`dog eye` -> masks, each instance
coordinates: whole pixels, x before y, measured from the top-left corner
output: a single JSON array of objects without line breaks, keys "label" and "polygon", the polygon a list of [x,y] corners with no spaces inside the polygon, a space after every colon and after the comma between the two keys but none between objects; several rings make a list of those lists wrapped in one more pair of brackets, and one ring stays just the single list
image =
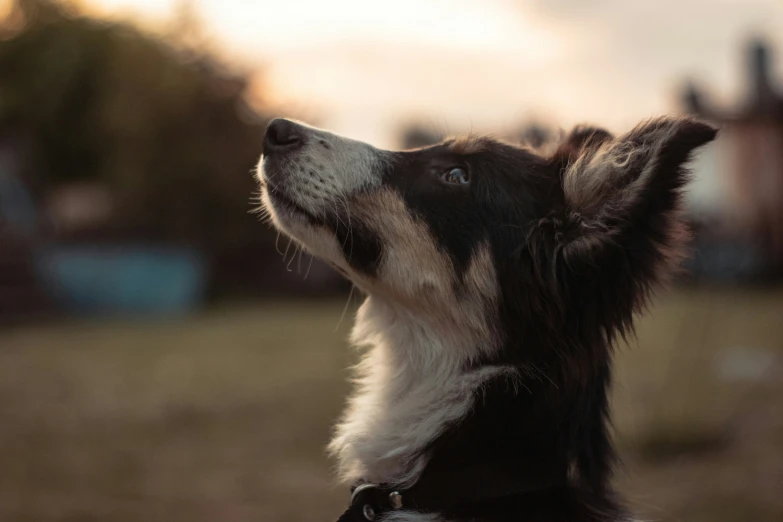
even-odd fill
[{"label": "dog eye", "polygon": [[464,169],[457,167],[458,168],[453,168],[448,171],[441,176],[442,181],[449,184],[466,185],[469,183],[469,177],[467,173]]}]

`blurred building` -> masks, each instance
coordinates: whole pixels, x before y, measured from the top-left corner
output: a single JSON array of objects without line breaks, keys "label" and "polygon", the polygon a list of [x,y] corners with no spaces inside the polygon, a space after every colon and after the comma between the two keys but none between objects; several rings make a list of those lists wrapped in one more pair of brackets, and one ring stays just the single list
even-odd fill
[{"label": "blurred building", "polygon": [[721,127],[718,143],[696,162],[698,176],[709,178],[711,183],[722,188],[720,197],[707,202],[705,212],[701,212],[700,232],[697,238],[703,260],[716,266],[722,264],[714,258],[720,255],[733,259],[736,264],[741,257],[748,270],[769,275],[779,275],[783,266],[783,94],[776,84],[772,69],[771,51],[765,43],[758,41],[752,43],[747,50],[745,71],[747,94],[732,107],[719,107],[709,101],[708,96],[694,86],[689,86],[682,97],[688,112],[718,123]]}]

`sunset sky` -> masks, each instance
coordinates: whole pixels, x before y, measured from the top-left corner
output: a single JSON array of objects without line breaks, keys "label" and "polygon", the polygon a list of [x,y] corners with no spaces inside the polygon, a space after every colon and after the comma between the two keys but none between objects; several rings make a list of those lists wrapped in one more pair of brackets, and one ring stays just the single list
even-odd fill
[{"label": "sunset sky", "polygon": [[[730,99],[742,91],[743,47],[750,35],[763,35],[778,47],[777,63],[783,55],[783,0],[658,0],[654,2],[618,0],[196,0],[197,7],[211,41],[228,56],[247,67],[258,68],[277,99],[287,102],[298,114],[311,115],[322,125],[383,145],[392,145],[398,123],[413,119],[453,132],[471,128],[483,131],[501,130],[531,118],[546,119],[564,127],[588,120],[619,131],[645,117],[677,109],[677,93],[686,77],[697,78],[719,99]],[[168,23],[181,0],[83,0],[97,10],[112,16],[134,17],[153,27]]]}]

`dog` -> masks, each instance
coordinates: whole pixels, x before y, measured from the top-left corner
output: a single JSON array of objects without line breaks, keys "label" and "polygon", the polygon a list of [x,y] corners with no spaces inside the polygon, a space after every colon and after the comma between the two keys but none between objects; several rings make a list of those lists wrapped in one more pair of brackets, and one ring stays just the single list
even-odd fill
[{"label": "dog", "polygon": [[632,520],[610,485],[615,456],[608,426],[612,347],[618,338],[632,335],[634,314],[643,311],[654,289],[674,274],[688,236],[683,211],[683,190],[690,176],[686,167],[695,150],[716,138],[717,128],[692,118],[668,117],[645,121],[621,137],[596,127],[578,126],[547,154],[487,137],[469,136],[410,151],[387,151],[291,120],[275,119],[267,126],[258,171],[262,203],[274,225],[349,279],[366,297],[357,314],[351,342],[366,349],[356,369],[356,387],[328,448],[338,461],[341,481],[352,486],[351,502],[339,521],[418,522],[624,522]]}]

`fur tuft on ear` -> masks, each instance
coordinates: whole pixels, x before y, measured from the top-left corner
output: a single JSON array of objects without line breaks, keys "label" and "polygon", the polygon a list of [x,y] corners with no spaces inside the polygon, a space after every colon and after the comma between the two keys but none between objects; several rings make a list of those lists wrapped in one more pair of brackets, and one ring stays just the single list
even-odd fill
[{"label": "fur tuft on ear", "polygon": [[665,182],[659,188],[663,190],[678,190],[687,180],[680,166],[686,162],[693,150],[715,138],[717,130],[706,123],[690,119],[659,119],[641,124],[627,134],[615,140],[604,138],[598,147],[581,147],[578,155],[568,166],[563,177],[563,188],[566,203],[571,211],[593,218],[609,217],[608,214],[629,210],[647,190],[655,190],[658,181]]},{"label": "fur tuft on ear", "polygon": [[[608,307],[625,306],[627,310],[636,310],[645,302],[653,285],[669,274],[679,261],[688,233],[682,213],[682,191],[690,176],[685,166],[694,150],[716,138],[717,130],[709,124],[690,118],[663,118],[644,122],[625,135],[613,139],[606,133],[598,134],[581,131],[571,133],[578,146],[570,148],[569,160],[561,170],[562,194],[564,206],[558,240],[563,272],[558,277],[573,287],[579,285],[586,293],[581,297],[588,301],[598,294],[606,296],[607,309],[600,313],[608,321],[601,321],[608,330],[617,327],[623,330],[629,325],[630,316],[617,317]],[[579,140],[579,136],[595,136]]]},{"label": "fur tuft on ear", "polygon": [[688,180],[688,174],[684,167],[694,149],[714,139],[718,130],[700,121],[687,118],[662,118],[643,123],[619,139],[611,139],[607,133],[599,136],[600,141],[583,140],[578,154],[568,165],[563,173],[562,184],[565,203],[571,218],[578,221],[579,231],[565,247],[568,251],[602,243],[639,220],[661,218],[668,212],[679,210],[680,191]]}]

